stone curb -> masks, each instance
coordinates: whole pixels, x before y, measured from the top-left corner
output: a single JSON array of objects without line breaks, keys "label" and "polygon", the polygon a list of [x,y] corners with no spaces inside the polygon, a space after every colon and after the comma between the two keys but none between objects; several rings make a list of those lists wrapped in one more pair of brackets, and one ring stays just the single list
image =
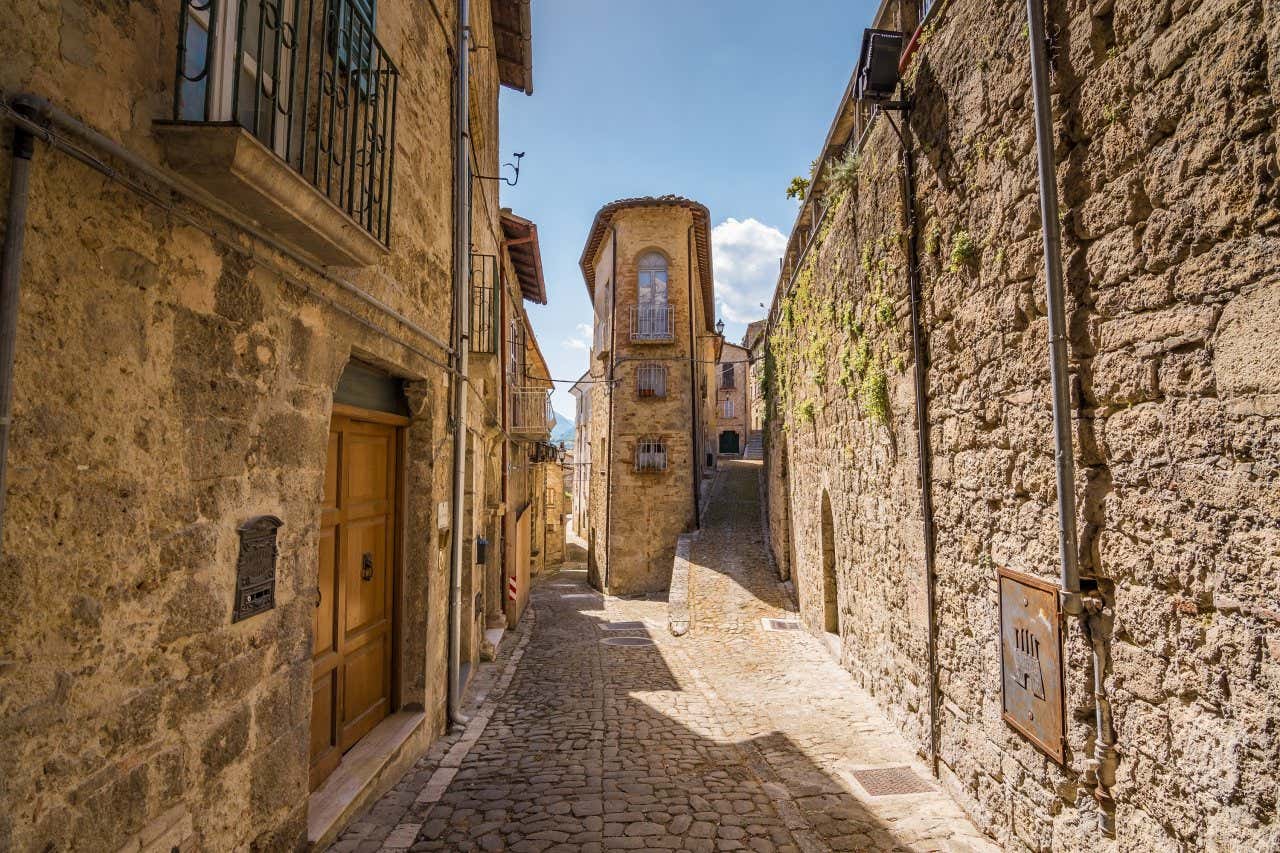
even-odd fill
[{"label": "stone curb", "polygon": [[691,623],[689,605],[689,583],[690,571],[689,560],[693,541],[697,538],[698,533],[688,533],[678,536],[668,599],[669,621],[670,632],[677,637],[685,635],[688,631]]}]

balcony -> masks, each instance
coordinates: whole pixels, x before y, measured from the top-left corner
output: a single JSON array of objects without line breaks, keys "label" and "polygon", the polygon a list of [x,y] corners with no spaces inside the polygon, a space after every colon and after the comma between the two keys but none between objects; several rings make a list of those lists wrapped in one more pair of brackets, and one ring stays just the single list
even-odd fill
[{"label": "balcony", "polygon": [[398,72],[375,37],[369,0],[182,0],[172,121],[156,124],[169,164],[230,206],[260,221],[269,231],[326,263],[349,266],[371,265],[386,252],[390,244]]},{"label": "balcony", "polygon": [[674,339],[674,309],[669,303],[665,305],[655,305],[633,306],[630,310],[630,338],[632,342],[645,343],[656,343],[669,342]]},{"label": "balcony", "polygon": [[510,431],[515,434],[531,435],[549,433],[554,422],[549,389],[540,388],[514,388],[511,392],[511,414]]}]

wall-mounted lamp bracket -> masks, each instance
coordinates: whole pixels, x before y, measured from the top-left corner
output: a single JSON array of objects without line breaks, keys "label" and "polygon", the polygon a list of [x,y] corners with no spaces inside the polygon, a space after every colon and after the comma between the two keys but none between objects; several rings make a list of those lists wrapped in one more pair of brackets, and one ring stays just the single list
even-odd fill
[{"label": "wall-mounted lamp bracket", "polygon": [[510,178],[503,176],[487,176],[475,174],[472,177],[479,180],[491,180],[502,181],[508,185],[513,187],[517,185],[519,179],[521,160],[526,152],[517,152],[512,155],[515,159],[515,163],[505,163],[502,168],[512,168],[514,171],[514,176]]}]

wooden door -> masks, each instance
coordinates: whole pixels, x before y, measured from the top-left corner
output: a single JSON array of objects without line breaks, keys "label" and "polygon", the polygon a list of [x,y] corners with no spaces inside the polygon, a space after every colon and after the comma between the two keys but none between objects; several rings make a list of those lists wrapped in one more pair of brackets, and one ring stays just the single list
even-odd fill
[{"label": "wooden door", "polygon": [[310,784],[313,791],[333,771],[346,751],[391,712],[393,598],[395,554],[397,430],[394,426],[336,414],[331,425],[319,541],[318,588],[314,629]]}]

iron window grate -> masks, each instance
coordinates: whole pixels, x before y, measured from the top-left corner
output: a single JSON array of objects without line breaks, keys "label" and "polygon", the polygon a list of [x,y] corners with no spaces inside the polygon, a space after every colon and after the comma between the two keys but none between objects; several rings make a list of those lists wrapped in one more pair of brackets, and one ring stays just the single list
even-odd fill
[{"label": "iron window grate", "polygon": [[665,398],[667,394],[667,368],[662,364],[641,364],[637,369],[637,395],[642,398]]},{"label": "iron window grate", "polygon": [[667,448],[664,441],[657,439],[642,439],[636,444],[635,471],[640,472],[658,472],[665,471],[667,467]]}]

